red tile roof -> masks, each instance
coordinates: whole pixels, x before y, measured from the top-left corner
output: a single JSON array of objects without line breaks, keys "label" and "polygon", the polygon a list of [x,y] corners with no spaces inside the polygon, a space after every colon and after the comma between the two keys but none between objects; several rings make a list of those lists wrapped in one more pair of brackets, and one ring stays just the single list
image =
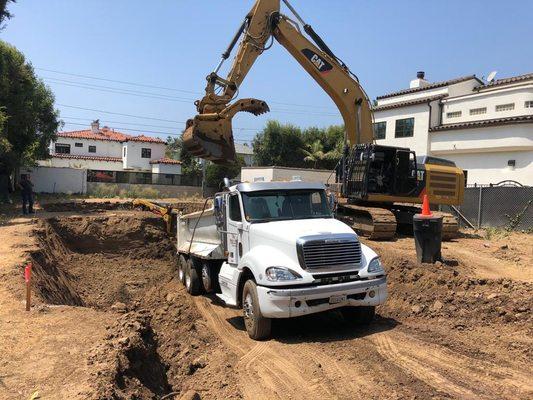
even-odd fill
[{"label": "red tile roof", "polygon": [[119,162],[123,163],[122,162],[122,158],[118,157],[111,157],[95,156],[83,155],[61,154],[55,154],[51,155],[52,158],[71,159],[89,160],[98,161]]},{"label": "red tile roof", "polygon": [[402,90],[377,97],[376,99],[380,99],[402,95],[432,89],[446,86],[462,82],[473,79],[476,79],[478,82],[483,84],[483,81],[482,81],[474,75],[465,76],[444,81],[432,83],[428,85],[423,87],[411,88]]},{"label": "red tile roof", "polygon": [[154,160],[150,161],[150,164],[170,164],[179,165],[183,163],[181,161],[168,158],[165,158],[167,157],[156,160]]},{"label": "red tile roof", "polygon": [[533,73],[530,73],[522,75],[506,78],[499,79],[488,83],[485,85],[478,88],[479,89],[480,89],[508,84],[529,80],[533,80]]},{"label": "red tile roof", "polygon": [[390,104],[372,107],[372,111],[380,111],[398,108],[427,103],[447,97],[447,94],[434,96],[426,97],[418,99]]},{"label": "red tile roof", "polygon": [[56,135],[59,137],[76,138],[83,139],[100,140],[121,142],[130,141],[134,141],[156,143],[160,143],[164,144],[166,142],[158,138],[145,136],[145,135],[132,136],[118,131],[116,131],[107,127],[102,127],[97,134],[90,129],[76,131],[60,132]]},{"label": "red tile roof", "polygon": [[524,115],[522,116],[508,117],[504,118],[492,119],[476,121],[466,122],[461,123],[447,124],[440,125],[429,129],[429,131],[442,131],[447,130],[466,129],[481,128],[489,126],[494,126],[512,124],[529,123],[533,123],[533,115]]}]

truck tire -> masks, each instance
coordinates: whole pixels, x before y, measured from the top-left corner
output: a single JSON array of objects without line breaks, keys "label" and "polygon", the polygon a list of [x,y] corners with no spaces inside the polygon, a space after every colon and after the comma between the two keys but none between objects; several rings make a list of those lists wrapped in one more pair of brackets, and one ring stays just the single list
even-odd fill
[{"label": "truck tire", "polygon": [[201,278],[203,287],[206,293],[210,293],[215,291],[216,281],[215,272],[212,266],[205,260],[201,265]]},{"label": "truck tire", "polygon": [[375,315],[375,306],[361,306],[355,307],[345,307],[340,310],[344,318],[348,323],[359,326],[365,326],[369,325],[372,321]]},{"label": "truck tire", "polygon": [[250,279],[245,284],[243,288],[242,298],[244,321],[249,337],[255,340],[263,340],[269,338],[271,331],[271,319],[269,318],[263,317],[259,305],[256,283]]},{"label": "truck tire", "polygon": [[196,268],[191,258],[187,259],[185,274],[185,286],[188,293],[194,296],[201,294],[201,282],[200,277]]},{"label": "truck tire", "polygon": [[187,259],[182,253],[179,257],[178,264],[178,279],[184,286],[185,284],[185,276],[187,265]]}]

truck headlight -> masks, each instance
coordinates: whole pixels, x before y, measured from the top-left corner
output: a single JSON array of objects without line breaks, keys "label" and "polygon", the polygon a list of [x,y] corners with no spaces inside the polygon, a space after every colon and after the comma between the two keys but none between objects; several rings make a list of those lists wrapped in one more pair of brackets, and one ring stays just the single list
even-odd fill
[{"label": "truck headlight", "polygon": [[289,281],[293,280],[302,279],[302,277],[296,272],[284,267],[270,267],[265,270],[266,279],[270,281],[276,282],[283,281]]},{"label": "truck headlight", "polygon": [[368,273],[384,273],[384,270],[379,257],[377,257],[371,260],[367,269]]}]

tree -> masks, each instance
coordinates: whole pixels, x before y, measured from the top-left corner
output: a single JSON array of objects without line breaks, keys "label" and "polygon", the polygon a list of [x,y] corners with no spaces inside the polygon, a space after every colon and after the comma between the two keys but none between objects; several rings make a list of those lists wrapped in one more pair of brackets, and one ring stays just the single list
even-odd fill
[{"label": "tree", "polygon": [[3,25],[4,21],[11,18],[12,14],[7,10],[7,4],[11,2],[14,3],[17,1],[13,0],[0,0],[0,30],[2,30],[4,26]]},{"label": "tree", "polygon": [[46,159],[49,155],[48,148],[51,140],[53,140],[60,125],[58,118],[58,113],[54,108],[54,97],[51,91],[35,74],[31,64],[27,63],[22,53],[12,46],[0,40],[0,107],[3,123],[0,130],[0,171],[9,174],[16,168],[22,165],[31,165],[38,159]]},{"label": "tree", "polygon": [[186,150],[183,145],[183,134],[179,137],[168,137],[167,140],[166,157],[179,160],[182,162],[181,166],[183,178],[182,183],[197,184],[201,181],[202,173],[202,167],[198,159],[194,157],[189,153]]},{"label": "tree", "polygon": [[255,157],[257,164],[263,166],[277,166],[300,167],[304,167],[303,155],[299,149],[305,147],[301,130],[293,125],[287,124],[281,124],[277,121],[270,120],[262,131],[256,135],[252,143]]},{"label": "tree", "polygon": [[325,157],[324,148],[320,140],[315,140],[311,145],[307,145],[307,149],[300,149],[305,154],[304,161],[313,163],[313,168],[317,169],[319,164]]},{"label": "tree", "polygon": [[210,187],[214,187],[219,188],[224,178],[233,179],[239,175],[243,166],[246,166],[243,158],[237,155],[237,163],[232,165],[222,165],[218,164],[210,163],[206,166],[206,185]]}]

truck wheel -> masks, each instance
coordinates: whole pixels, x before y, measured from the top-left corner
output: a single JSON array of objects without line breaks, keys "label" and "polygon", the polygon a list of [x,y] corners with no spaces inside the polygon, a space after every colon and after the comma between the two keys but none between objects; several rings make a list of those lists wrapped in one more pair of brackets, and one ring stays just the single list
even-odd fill
[{"label": "truck wheel", "polygon": [[187,260],[185,256],[180,254],[178,262],[178,278],[180,282],[184,285],[185,285],[185,276],[187,265]]},{"label": "truck wheel", "polygon": [[271,330],[271,319],[263,317],[259,305],[256,283],[252,280],[248,280],[243,287],[242,297],[244,321],[249,337],[255,340],[261,340],[266,339],[270,336]]},{"label": "truck wheel", "polygon": [[201,283],[199,275],[197,270],[193,263],[191,258],[189,258],[186,263],[185,278],[185,285],[188,293],[194,296],[201,294]]},{"label": "truck wheel", "polygon": [[203,287],[206,293],[210,293],[214,291],[215,289],[215,280],[213,268],[211,266],[208,262],[202,262],[201,276]]},{"label": "truck wheel", "polygon": [[370,324],[374,317],[375,313],[375,306],[361,306],[355,307],[345,307],[340,310],[344,318],[348,323],[360,326],[366,326]]}]

